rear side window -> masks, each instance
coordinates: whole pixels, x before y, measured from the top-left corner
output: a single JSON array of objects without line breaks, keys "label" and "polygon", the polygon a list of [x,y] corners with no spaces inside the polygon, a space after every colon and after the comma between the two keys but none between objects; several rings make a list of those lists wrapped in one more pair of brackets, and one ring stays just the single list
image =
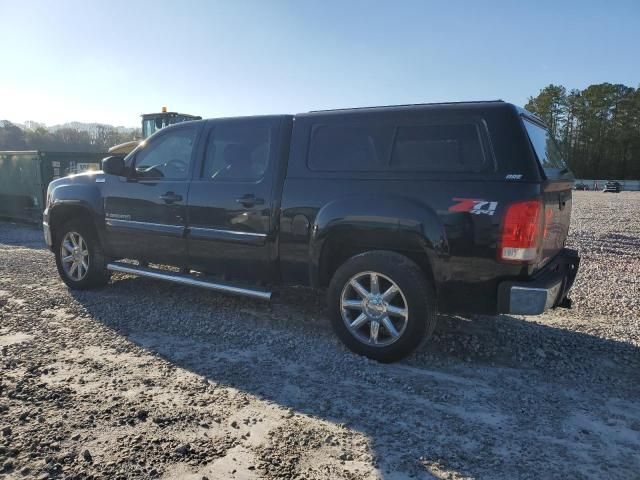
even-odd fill
[{"label": "rear side window", "polygon": [[545,128],[530,121],[525,118],[523,121],[528,135],[540,165],[547,174],[559,170],[564,171],[568,171],[567,165],[564,160],[558,147],[550,132]]},{"label": "rear side window", "polygon": [[268,166],[274,128],[268,120],[257,120],[239,121],[235,120],[230,122],[221,121],[217,122],[210,131],[207,143],[204,163],[200,178],[217,181],[257,181],[263,178]]},{"label": "rear side window", "polygon": [[463,125],[438,125],[399,127],[391,158],[391,170],[400,170],[446,172],[474,172],[484,170],[485,160],[477,126],[470,124]]},{"label": "rear side window", "polygon": [[308,161],[309,169],[317,171],[358,171],[381,170],[385,169],[388,163],[388,153],[393,137],[393,128],[387,127],[340,125],[331,126],[325,125],[317,125],[312,129],[311,142]]},{"label": "rear side window", "polygon": [[396,172],[407,171],[430,172],[477,172],[485,169],[486,161],[478,127],[471,124],[416,125],[411,126],[375,125],[316,125],[312,130],[308,161],[309,169],[316,171],[378,171]]}]

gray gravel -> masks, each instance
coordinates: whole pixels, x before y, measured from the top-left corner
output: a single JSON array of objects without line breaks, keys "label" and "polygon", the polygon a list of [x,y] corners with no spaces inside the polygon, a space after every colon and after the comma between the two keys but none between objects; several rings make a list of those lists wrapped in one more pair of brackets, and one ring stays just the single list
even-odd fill
[{"label": "gray gravel", "polygon": [[347,352],[333,336],[323,312],[324,298],[304,289],[284,290],[272,305],[119,274],[104,290],[78,293],[68,291],[57,277],[52,254],[44,249],[39,229],[0,222],[0,478],[325,478],[329,479],[482,478],[640,478],[640,193],[576,192],[570,242],[582,255],[582,266],[572,295],[575,309],[550,312],[540,317],[442,317],[431,342],[402,364],[382,365]]}]

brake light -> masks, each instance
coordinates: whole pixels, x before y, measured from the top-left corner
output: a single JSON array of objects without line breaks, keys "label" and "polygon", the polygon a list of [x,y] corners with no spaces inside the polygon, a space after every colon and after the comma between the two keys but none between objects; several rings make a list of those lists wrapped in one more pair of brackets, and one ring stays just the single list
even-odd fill
[{"label": "brake light", "polygon": [[522,263],[532,263],[538,256],[544,225],[543,204],[539,199],[529,201],[517,202],[508,206],[502,226],[498,252],[499,260]]}]

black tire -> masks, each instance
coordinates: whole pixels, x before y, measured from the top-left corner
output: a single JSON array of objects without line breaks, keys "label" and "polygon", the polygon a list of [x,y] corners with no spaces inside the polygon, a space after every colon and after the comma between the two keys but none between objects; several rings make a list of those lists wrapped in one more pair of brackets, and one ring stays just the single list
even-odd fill
[{"label": "black tire", "polygon": [[[370,251],[352,257],[339,267],[332,278],[328,291],[328,305],[332,326],[336,334],[348,348],[354,352],[385,363],[396,361],[410,354],[432,334],[437,322],[435,290],[431,281],[416,263],[401,254],[385,251]],[[350,286],[350,280],[359,275],[368,275],[371,271],[380,274],[384,280],[379,280],[382,288],[382,282],[390,280],[401,290],[401,303],[406,303],[406,320],[402,331],[395,331],[399,336],[393,339],[389,331],[388,340],[393,342],[387,345],[373,345],[364,343],[363,339],[357,339],[358,332],[352,333],[347,324],[347,320],[343,319],[342,296]],[[361,307],[357,307],[356,312],[366,313]],[[361,327],[366,334],[366,323]],[[346,316],[351,315],[346,308]]]},{"label": "black tire", "polygon": [[[103,253],[101,246],[94,229],[84,222],[77,220],[70,220],[57,229],[54,240],[54,250],[57,268],[60,276],[69,288],[76,290],[82,290],[94,288],[106,285],[110,277],[110,272],[105,268],[108,262]],[[88,268],[86,274],[80,279],[72,278],[65,269],[62,258],[62,243],[69,232],[74,232],[80,235],[84,241],[88,252]]]}]

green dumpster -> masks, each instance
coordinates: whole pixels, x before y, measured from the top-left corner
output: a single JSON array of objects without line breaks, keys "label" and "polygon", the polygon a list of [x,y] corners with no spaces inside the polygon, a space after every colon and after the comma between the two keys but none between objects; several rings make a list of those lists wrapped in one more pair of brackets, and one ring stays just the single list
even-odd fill
[{"label": "green dumpster", "polygon": [[50,181],[68,175],[90,170],[100,170],[100,160],[108,155],[104,153],[80,153],[37,151],[0,151],[0,217],[31,222],[40,222],[45,203],[46,189]]}]

